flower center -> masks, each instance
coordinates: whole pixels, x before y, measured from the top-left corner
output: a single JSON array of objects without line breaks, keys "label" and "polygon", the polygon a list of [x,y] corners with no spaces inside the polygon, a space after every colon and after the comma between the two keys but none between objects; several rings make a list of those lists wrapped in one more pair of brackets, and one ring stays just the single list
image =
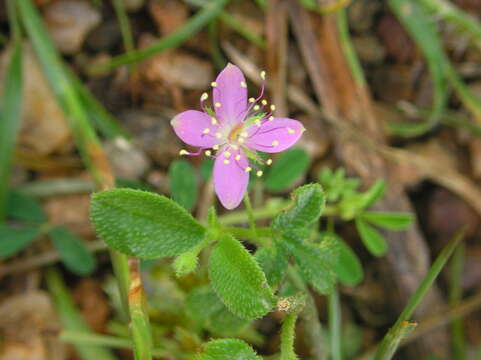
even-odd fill
[{"label": "flower center", "polygon": [[236,124],[231,130],[227,138],[229,142],[238,142],[242,143],[243,141],[244,140],[240,141],[240,138],[244,135],[242,132],[243,128],[243,124],[241,122],[240,124]]}]

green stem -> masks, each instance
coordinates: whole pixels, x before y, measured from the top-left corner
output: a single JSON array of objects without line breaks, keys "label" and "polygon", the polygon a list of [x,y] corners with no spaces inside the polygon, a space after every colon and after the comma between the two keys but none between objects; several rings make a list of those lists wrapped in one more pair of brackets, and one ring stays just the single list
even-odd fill
[{"label": "green stem", "polygon": [[286,315],[283,320],[281,331],[281,346],[280,344],[281,351],[281,355],[280,360],[296,360],[298,359],[295,353],[294,349],[295,331],[295,327],[298,316],[298,313],[292,313]]},{"label": "green stem", "polygon": [[336,287],[332,294],[328,295],[328,310],[330,338],[330,351],[332,360],[341,360],[342,358],[341,340],[342,336],[341,331],[341,313],[339,297],[339,293]]},{"label": "green stem", "polygon": [[249,192],[247,191],[244,197],[244,203],[246,208],[248,219],[249,225],[251,230],[255,235],[256,233],[256,224],[253,210],[252,205],[250,199]]},{"label": "green stem", "polygon": [[130,24],[126,11],[124,3],[124,0],[112,0],[113,6],[117,17],[119,22],[120,28],[125,50],[127,53],[134,50],[134,42]]},{"label": "green stem", "polygon": [[397,349],[401,340],[404,337],[415,328],[416,324],[408,322],[417,307],[434,282],[437,277],[456,247],[463,238],[464,236],[465,230],[464,228],[459,231],[437,257],[416,291],[410,298],[404,309],[393,326],[385,336],[382,341],[374,359],[377,360],[387,360],[391,359]]},{"label": "green stem", "polygon": [[[278,214],[278,212],[290,205],[293,201],[285,200],[280,200],[273,204],[268,204],[264,207],[253,210],[253,216],[255,220],[260,220],[269,219],[273,217]],[[244,223],[248,222],[249,217],[246,211],[232,211],[225,215],[219,217],[219,222],[223,225],[231,225]]]}]

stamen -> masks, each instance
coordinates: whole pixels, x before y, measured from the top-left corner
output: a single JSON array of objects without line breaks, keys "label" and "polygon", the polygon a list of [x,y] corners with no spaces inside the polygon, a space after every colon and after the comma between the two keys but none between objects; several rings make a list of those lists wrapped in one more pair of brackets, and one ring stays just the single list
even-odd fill
[{"label": "stamen", "polygon": [[245,168],[245,172],[247,172],[247,173],[252,171],[252,168],[248,166]]},{"label": "stamen", "polygon": [[268,119],[269,121],[273,121],[274,120],[274,116],[270,116]]},{"label": "stamen", "polygon": [[211,119],[211,123],[212,125],[216,125],[217,123],[217,119],[213,117]]},{"label": "stamen", "polygon": [[261,71],[260,76],[262,79],[263,80],[265,80],[266,76],[266,72],[265,71]]},{"label": "stamen", "polygon": [[238,140],[238,142],[242,144],[243,142],[244,144],[244,140],[245,141],[243,137],[239,137]]},{"label": "stamen", "polygon": [[263,106],[266,106],[267,104],[267,100],[263,99],[261,102]]},{"label": "stamen", "polygon": [[184,155],[188,155],[189,153],[187,150],[183,149],[179,151],[179,155],[182,155],[180,156]]},{"label": "stamen", "polygon": [[211,82],[211,86],[214,87],[218,86],[217,85],[217,83],[215,82]]},{"label": "stamen", "polygon": [[243,81],[241,81],[240,84],[241,87],[246,88],[247,88],[247,84]]},{"label": "stamen", "polygon": [[256,119],[255,122],[256,125],[260,127],[261,126],[261,122],[260,119]]},{"label": "stamen", "polygon": [[274,140],[272,143],[272,146],[278,146],[279,145],[279,141],[278,140]]},{"label": "stamen", "polygon": [[273,103],[270,107],[270,108],[273,112],[276,108],[276,107]]},{"label": "stamen", "polygon": [[242,137],[248,137],[249,135],[247,131],[243,131],[240,135]]},{"label": "stamen", "polygon": [[215,135],[217,139],[218,137],[218,139],[222,138],[222,134],[219,132],[218,131]]},{"label": "stamen", "polygon": [[217,102],[217,104],[216,102],[214,106],[217,108],[220,108],[221,107],[221,103]]},{"label": "stamen", "polygon": [[236,145],[234,144],[230,146],[235,150],[238,150],[239,147]]},{"label": "stamen", "polygon": [[201,102],[202,100],[202,102],[208,99],[209,96],[208,93],[205,92],[201,95],[200,100]]},{"label": "stamen", "polygon": [[267,165],[271,165],[273,161],[272,159],[268,159],[266,162]]},{"label": "stamen", "polygon": [[307,129],[303,128],[301,129],[301,133],[305,132],[306,130]]},{"label": "stamen", "polygon": [[260,106],[259,105],[255,105],[253,108],[254,111],[258,111],[260,108]]},{"label": "stamen", "polygon": [[213,150],[219,150],[219,145],[215,145],[211,148],[213,148]]},{"label": "stamen", "polygon": [[209,157],[213,154],[212,153],[210,150],[206,150],[208,151],[205,151],[205,155]]},{"label": "stamen", "polygon": [[255,98],[252,97],[248,99],[249,104],[250,103],[254,103],[255,102]]},{"label": "stamen", "polygon": [[227,151],[226,151],[222,154],[227,158],[229,158],[231,155],[231,153]]},{"label": "stamen", "polygon": [[290,134],[294,134],[295,132],[293,129],[289,128],[287,128],[288,133]]},{"label": "stamen", "polygon": [[230,164],[230,161],[226,159],[222,162],[227,165]]},{"label": "stamen", "polygon": [[237,156],[236,154],[235,160],[238,161],[241,159],[241,155],[239,153]]},{"label": "stamen", "polygon": [[258,170],[256,174],[259,178],[260,177],[263,175],[263,171],[259,170],[259,172]]},{"label": "stamen", "polygon": [[211,131],[210,130],[209,128],[205,128],[203,131],[203,134],[207,134]]}]

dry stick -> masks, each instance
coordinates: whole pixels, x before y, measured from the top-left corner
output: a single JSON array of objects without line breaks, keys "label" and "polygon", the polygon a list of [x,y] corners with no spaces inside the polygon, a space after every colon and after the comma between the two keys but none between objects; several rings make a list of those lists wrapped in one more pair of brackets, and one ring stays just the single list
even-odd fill
[{"label": "dry stick", "polygon": [[267,48],[266,54],[267,72],[271,86],[272,101],[275,105],[277,110],[276,112],[278,116],[284,117],[288,115],[286,95],[287,77],[287,61],[288,27],[287,8],[285,0],[269,0],[266,12],[266,26]]},{"label": "dry stick", "polygon": [[[348,127],[360,127],[367,135],[381,144],[385,144],[385,138],[380,124],[372,112],[370,96],[366,87],[355,81],[350,69],[338,35],[336,16],[330,15],[316,18],[318,25],[315,31],[310,14],[295,0],[290,0],[290,14],[294,31],[317,97],[323,107],[328,123],[332,125],[342,124]],[[392,277],[386,281],[392,282],[397,293],[394,299],[400,308],[416,289],[428,267],[429,261],[429,252],[417,227],[413,227],[405,233],[385,233],[390,249],[386,257],[390,270],[382,273]],[[380,209],[395,209],[405,211],[412,210],[404,192],[403,185],[392,176],[391,165],[375,152],[368,151],[358,143],[349,138],[343,132],[333,131],[335,137],[336,152],[347,167],[359,175],[365,183],[371,183],[377,178],[386,178],[389,191],[379,205]],[[447,332],[441,331],[426,339],[422,339],[422,351],[428,353],[447,353],[447,348],[441,344],[447,344]],[[418,310],[418,315],[431,311],[442,304],[442,298],[434,287]]]}]

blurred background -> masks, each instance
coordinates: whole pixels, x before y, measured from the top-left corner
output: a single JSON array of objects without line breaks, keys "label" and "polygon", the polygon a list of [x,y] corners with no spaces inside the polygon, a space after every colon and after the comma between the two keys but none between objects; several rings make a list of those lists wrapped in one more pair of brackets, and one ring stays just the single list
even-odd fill
[{"label": "blurred background", "polygon": [[[167,194],[202,220],[211,204],[217,204],[210,179],[211,162],[203,156],[181,159],[178,155],[183,145],[171,129],[170,119],[180,111],[199,108],[199,99],[228,61],[238,65],[246,75],[251,96],[258,94],[261,69],[267,72],[267,99],[276,105],[276,114],[301,120],[307,130],[295,148],[274,158],[274,164],[253,186],[255,206],[274,205],[297,185],[318,181],[321,170],[330,169],[340,178],[357,177],[365,190],[379,179],[386,183],[386,191],[376,210],[413,212],[418,221],[406,231],[382,233],[390,250],[379,258],[366,251],[352,223],[336,219],[336,231],[355,252],[354,281],[339,288],[342,313],[342,344],[344,359],[366,359],[399,314],[438,254],[459,229],[464,228],[464,240],[416,312],[417,329],[404,342],[397,359],[481,359],[481,254],[480,235],[481,191],[478,184],[481,177],[481,0],[2,0],[0,4],[0,342],[0,360],[130,359],[128,333],[105,244],[95,236],[88,214],[90,192],[116,185]],[[251,343],[268,360],[279,346],[279,314],[274,313],[246,327],[219,328],[193,316],[189,296],[200,281],[192,275],[177,279],[168,260],[143,263],[158,359],[191,359],[202,342],[214,336],[235,335]],[[325,359],[312,353],[299,324],[296,348],[301,359]],[[320,323],[327,320],[326,298],[314,295]],[[226,216],[227,221],[238,224],[242,209]]]}]

